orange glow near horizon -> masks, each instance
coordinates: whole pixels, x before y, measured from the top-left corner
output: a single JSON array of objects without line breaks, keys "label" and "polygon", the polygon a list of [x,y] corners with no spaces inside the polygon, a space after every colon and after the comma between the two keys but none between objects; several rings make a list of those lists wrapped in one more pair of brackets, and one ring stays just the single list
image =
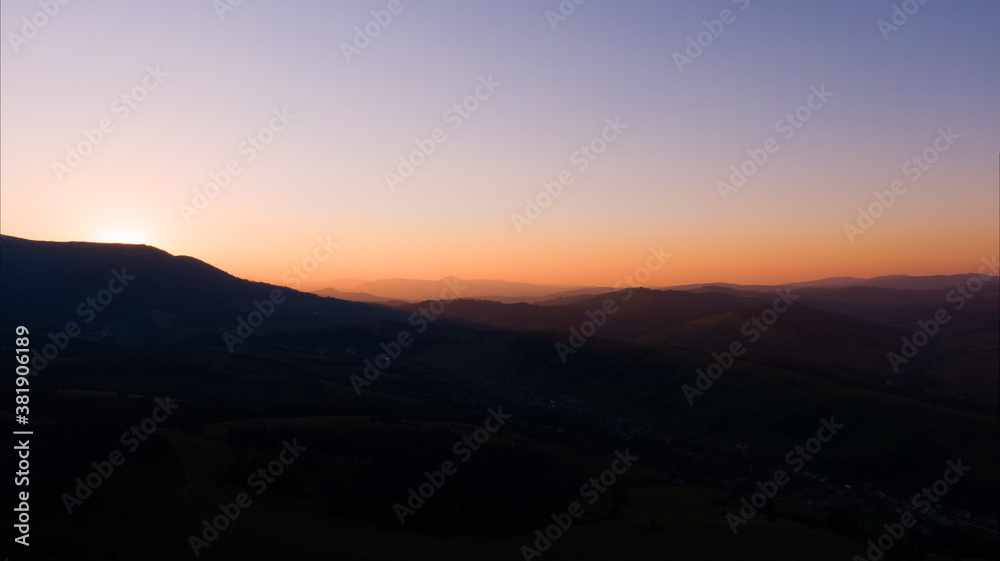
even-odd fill
[{"label": "orange glow near horizon", "polygon": [[[612,286],[645,265],[651,245],[673,255],[646,282],[651,287],[702,283],[779,284],[842,276],[927,275],[969,273],[1000,250],[1000,206],[996,148],[1000,143],[1000,112],[995,111],[1000,49],[982,48],[996,42],[996,2],[945,6],[886,41],[873,23],[884,17],[884,6],[818,4],[809,11],[756,9],[681,73],[670,57],[709,16],[701,3],[593,3],[554,33],[537,7],[525,2],[429,4],[406,14],[352,61],[335,46],[369,15],[352,3],[316,2],[291,10],[281,3],[255,3],[222,22],[202,3],[95,3],[39,33],[28,45],[0,49],[2,233],[29,239],[143,243],[199,259],[239,277],[274,283],[313,254],[321,237],[340,245],[302,284],[314,288],[339,278],[488,279],[567,286]],[[898,180],[905,187],[852,242],[843,230]],[[32,3],[2,2],[3,21],[18,22],[38,9]],[[717,186],[748,165],[755,170],[725,199]],[[135,91],[142,98],[127,112],[115,101]],[[404,168],[401,160],[413,168],[401,184],[386,179]],[[454,106],[470,102],[466,116],[455,122]],[[766,138],[776,146],[758,166]],[[917,155],[932,162],[913,173]],[[795,113],[802,122],[788,129],[787,116]]]},{"label": "orange glow near horizon", "polygon": [[[997,245],[988,232],[954,232],[948,239],[930,232],[901,239],[870,235],[852,246],[838,235],[817,239],[788,240],[780,237],[749,240],[718,238],[701,240],[677,239],[675,243],[644,243],[634,240],[621,240],[617,246],[609,241],[526,248],[496,243],[482,246],[480,253],[466,253],[470,248],[458,246],[428,256],[415,253],[413,245],[395,245],[389,252],[373,244],[355,248],[331,237],[339,245],[332,256],[323,261],[313,258],[319,235],[289,250],[277,240],[270,244],[238,244],[235,252],[226,244],[214,248],[174,247],[147,237],[141,228],[108,227],[92,240],[67,239],[58,241],[101,241],[111,243],[145,243],[177,255],[191,255],[240,278],[287,286],[281,277],[295,266],[318,265],[300,284],[303,289],[319,289],[340,278],[374,280],[390,278],[437,280],[451,275],[464,279],[489,279],[563,286],[612,286],[645,265],[652,246],[672,255],[654,272],[644,286],[669,286],[704,283],[764,284],[775,285],[841,276],[865,278],[897,274],[915,276],[961,274],[978,271],[984,258],[989,259],[997,254]],[[927,259],[927,254],[939,256],[933,261]]]}]

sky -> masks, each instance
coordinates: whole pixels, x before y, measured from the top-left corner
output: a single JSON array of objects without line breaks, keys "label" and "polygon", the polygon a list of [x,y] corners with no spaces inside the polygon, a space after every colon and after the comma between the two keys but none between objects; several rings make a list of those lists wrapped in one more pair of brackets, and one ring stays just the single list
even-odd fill
[{"label": "sky", "polygon": [[843,276],[956,274],[978,270],[982,258],[998,254],[1000,191],[1000,3],[992,0],[803,2],[750,0],[674,1],[509,0],[494,2],[448,0],[111,2],[3,1],[0,13],[0,230],[7,235],[41,240],[146,243],[176,254],[194,256],[242,278],[278,283],[294,267],[308,264],[307,285],[343,278],[485,278],[564,285],[612,285],[644,265],[652,247],[672,255],[647,284],[661,286],[702,282],[779,283]]}]

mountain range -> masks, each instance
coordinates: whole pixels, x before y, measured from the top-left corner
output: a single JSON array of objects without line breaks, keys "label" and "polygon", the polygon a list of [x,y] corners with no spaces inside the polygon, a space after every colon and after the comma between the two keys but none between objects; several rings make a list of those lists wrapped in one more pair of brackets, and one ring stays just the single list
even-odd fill
[{"label": "mountain range", "polygon": [[[339,295],[396,294],[381,303],[355,302],[242,279],[196,259],[141,245],[33,241],[4,235],[0,240],[0,344],[4,356],[15,356],[16,326],[30,329],[30,421],[44,428],[44,439],[32,440],[32,532],[38,558],[137,558],[152,546],[163,560],[191,555],[185,538],[247,489],[247,477],[292,441],[306,450],[233,527],[233,532],[286,533],[295,540],[262,546],[270,555],[317,559],[304,543],[337,531],[321,555],[336,549],[349,558],[365,558],[374,542],[417,551],[433,539],[435,558],[510,559],[580,493],[576,484],[603,472],[617,449],[641,460],[575,524],[628,547],[631,559],[649,552],[712,552],[712,558],[799,559],[798,549],[786,554],[788,539],[830,553],[817,559],[849,559],[917,490],[940,477],[944,460],[958,458],[975,467],[921,525],[935,530],[905,542],[906,548],[974,559],[996,558],[998,363],[1000,359],[1000,286],[993,276],[958,300],[952,291],[973,276],[836,279],[780,286],[697,285],[670,289],[543,286],[455,279],[341,285]],[[755,528],[782,537],[774,540],[726,540],[726,518],[792,448],[812,436],[823,418],[846,426],[770,506]],[[118,448],[123,429],[139,425],[167,397],[179,408],[72,514],[64,499]],[[393,507],[453,457],[456,444],[481,438],[490,411],[512,417],[403,527]],[[886,358],[923,332],[924,340],[897,372]],[[112,533],[133,536],[135,543],[113,544],[94,531],[94,519]],[[257,558],[257,550],[211,550],[221,558]],[[441,300],[441,290],[454,286],[461,298]]]},{"label": "mountain range", "polygon": [[[220,333],[233,332],[278,289],[283,298],[250,344],[263,344],[269,334],[329,327],[417,321],[420,311],[434,310],[432,318],[480,329],[500,329],[518,332],[540,332],[565,345],[596,314],[603,317],[595,338],[653,347],[717,349],[760,331],[747,345],[750,355],[766,362],[771,359],[821,361],[823,374],[873,384],[893,379],[886,359],[917,326],[947,304],[947,294],[972,274],[925,277],[894,276],[863,279],[844,277],[789,284],[784,287],[726,284],[681,286],[670,289],[581,287],[573,288],[448,277],[435,282],[397,279],[361,283],[352,293],[327,290],[314,294],[241,279],[191,257],[178,256],[144,245],[33,241],[4,235],[0,240],[2,327],[31,320],[56,331],[75,319],[87,333],[109,328],[114,333],[165,340],[218,342]],[[992,396],[998,382],[983,374],[995,360],[993,348],[969,353],[972,338],[998,331],[998,279],[992,276],[978,295],[964,303],[941,342],[903,370],[940,378],[933,364],[955,348],[963,349],[957,359],[975,381],[936,382],[952,389],[959,386],[978,398]],[[135,279],[98,312],[86,305],[119,271]],[[795,301],[772,327],[747,324],[771,306],[782,290]],[[435,303],[449,285],[461,296],[457,300]],[[606,313],[606,302],[613,302],[614,312]],[[373,292],[398,296],[376,297]]]},{"label": "mountain range", "polygon": [[[616,291],[612,286],[564,286],[513,282],[491,279],[462,279],[452,276],[434,280],[423,280],[398,278],[369,281],[353,278],[332,281],[326,286],[307,290],[319,295],[364,302],[388,303],[397,302],[415,302],[437,299],[445,282],[456,282],[464,286],[462,297],[508,303],[560,303],[579,298]],[[781,288],[836,288],[865,287],[904,290],[947,290],[966,280],[972,273],[963,274],[923,276],[892,275],[869,278],[837,277],[778,285],[746,285],[721,282],[647,287],[652,289],[685,291],[711,291],[772,292]]]}]

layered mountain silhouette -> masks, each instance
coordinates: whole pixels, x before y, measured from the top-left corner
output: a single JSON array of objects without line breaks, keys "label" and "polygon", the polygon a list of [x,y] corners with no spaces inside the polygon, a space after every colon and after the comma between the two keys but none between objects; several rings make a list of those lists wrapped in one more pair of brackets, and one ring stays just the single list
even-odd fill
[{"label": "layered mountain silhouette", "polygon": [[[708,352],[724,349],[739,340],[756,356],[825,362],[841,375],[863,379],[884,379],[887,375],[886,353],[898,351],[902,340],[943,307],[951,309],[945,289],[967,280],[969,275],[929,277],[884,277],[866,280],[842,278],[788,285],[795,303],[766,329],[747,325],[775,302],[777,287],[726,285],[687,287],[683,290],[635,289],[624,291],[578,288],[551,293],[553,286],[461,280],[452,277],[438,281],[387,280],[357,285],[361,289],[425,298],[419,303],[408,303],[367,292],[325,291],[326,297],[238,278],[194,258],[175,255],[144,245],[33,241],[4,235],[0,243],[3,328],[31,321],[55,330],[74,320],[87,332],[110,328],[112,333],[145,337],[218,341],[217,331],[235,329],[239,317],[246,317],[278,289],[285,298],[263,328],[269,332],[294,331],[334,326],[373,325],[386,320],[403,324],[439,297],[447,282],[462,285],[461,299],[446,304],[438,317],[471,328],[546,333],[554,343],[564,342],[586,322],[599,323],[593,337],[652,347],[692,347]],[[972,343],[962,338],[998,332],[998,283],[994,277],[954,315],[954,322],[941,341],[965,349]],[[110,295],[114,299],[91,317],[82,315],[78,309],[121,273],[133,278],[120,294]],[[503,299],[516,301],[529,292],[537,303],[506,303],[475,296],[504,290]],[[935,288],[922,290],[853,285],[859,283]],[[349,300],[360,296],[382,301],[380,305]],[[923,356],[925,362],[941,358],[936,350]],[[989,356],[972,355],[962,360],[992,360]],[[615,302],[615,313],[604,312],[608,300]],[[210,339],[203,337],[205,331],[217,334]],[[821,287],[825,284],[852,286]]]},{"label": "layered mountain silhouette", "polygon": [[[328,283],[326,287],[308,290],[320,295],[366,302],[413,302],[437,299],[444,282],[457,282],[465,286],[461,297],[509,303],[530,303],[553,304],[567,303],[616,290],[614,287],[588,286],[572,287],[504,281],[492,279],[460,279],[456,277],[447,277],[436,280],[425,280],[397,278],[368,281],[356,278],[339,279]],[[838,277],[776,285],[746,285],[720,282],[654,287],[647,287],[664,290],[710,292],[772,292],[782,288],[805,289],[829,289],[861,287],[901,290],[944,291],[966,281],[972,273],[966,274],[923,276],[893,275],[870,278]]]},{"label": "layered mountain silhouette", "polygon": [[[572,288],[447,277],[436,282],[395,279],[362,283],[349,293],[331,289],[320,291],[326,297],[241,279],[194,258],[177,256],[147,245],[33,241],[4,235],[1,240],[3,325],[31,320],[56,324],[80,318],[76,308],[106,286],[118,271],[136,278],[92,319],[95,326],[110,325],[146,335],[176,335],[191,329],[225,329],[233,326],[235,317],[254,311],[254,302],[264,302],[277,289],[287,298],[268,325],[273,329],[368,323],[386,319],[401,320],[422,307],[403,300],[436,301],[447,283],[461,286],[461,299],[447,305],[441,317],[460,322],[511,330],[537,330],[563,333],[586,320],[588,312],[602,309],[604,300],[614,300],[619,311],[609,316],[598,336],[652,345],[725,345],[741,337],[741,327],[773,302],[777,290],[788,289],[799,299],[760,342],[760,349],[780,350],[788,345],[804,352],[836,344],[872,349],[891,349],[899,337],[945,304],[946,290],[968,279],[970,275],[923,277],[890,276],[873,279],[838,278],[791,284],[784,287],[733,285],[688,286],[670,290],[636,289],[627,292],[597,287]],[[996,326],[997,281],[994,277],[958,316],[957,322]],[[526,299],[537,303],[506,303]]]},{"label": "layered mountain silhouette", "polygon": [[[247,524],[312,533],[332,528],[336,540],[351,535],[362,557],[371,543],[456,543],[456,558],[466,558],[473,539],[505,544],[509,554],[580,494],[578,484],[601,473],[616,449],[641,459],[581,520],[591,532],[616,532],[615,540],[656,544],[689,533],[693,552],[709,551],[742,499],[826,418],[847,427],[813,458],[760,528],[800,536],[810,544],[838,544],[847,559],[915,492],[941,476],[945,459],[961,458],[975,469],[950,490],[933,528],[945,538],[934,550],[951,551],[954,543],[969,543],[980,559],[995,558],[997,372],[1000,308],[997,279],[988,279],[958,308],[952,291],[971,276],[893,278],[912,288],[799,284],[777,287],[696,286],[674,289],[529,286],[450,278],[413,284],[403,279],[366,285],[349,279],[323,296],[241,279],[204,262],[142,245],[32,241],[3,235],[0,239],[0,321],[5,355],[13,356],[13,325],[31,327],[31,417],[46,429],[43,445],[32,448],[32,496],[39,507],[32,534],[50,559],[70,559],[82,546],[101,559],[142,557],[93,538],[93,520],[107,520],[117,535],[141,536],[134,551],[156,544],[171,559],[191,554],[184,538],[248,488],[247,477],[295,439],[307,449],[276,481]],[[119,446],[123,429],[139,424],[168,396],[180,408],[71,517],[64,511],[65,497]],[[492,409],[512,417],[403,527],[393,506],[453,456],[455,443],[469,442]],[[886,359],[943,308],[950,316],[896,374]],[[242,344],[228,349],[224,335],[277,292],[284,298]],[[735,542],[721,558],[775,558],[750,541]],[[68,321],[83,328],[79,337],[52,353]],[[445,283],[464,284],[460,300],[439,301]],[[311,558],[282,544],[272,556]],[[412,303],[376,293],[406,289]],[[724,356],[737,341],[747,350],[737,358]],[[967,521],[987,530],[970,538]],[[148,524],[150,515],[179,524]],[[714,363],[717,379],[704,385]],[[348,301],[361,296],[381,303]]]}]

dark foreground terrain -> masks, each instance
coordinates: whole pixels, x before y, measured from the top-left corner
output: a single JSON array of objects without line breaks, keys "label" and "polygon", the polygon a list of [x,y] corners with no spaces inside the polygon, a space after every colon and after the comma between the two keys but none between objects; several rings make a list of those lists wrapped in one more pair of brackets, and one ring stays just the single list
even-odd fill
[{"label": "dark foreground terrain", "polygon": [[[192,258],[175,257],[147,246],[47,243],[3,237],[0,351],[9,374],[16,372],[18,348],[28,349],[30,374],[5,376],[9,396],[28,387],[28,410],[2,409],[13,430],[29,430],[30,483],[8,479],[8,502],[18,506],[15,493],[29,490],[31,558],[38,559],[585,559],[996,559],[998,555],[998,291],[995,277],[966,288],[959,309],[957,292],[876,287],[802,288],[786,295],[721,288],[690,291],[627,290],[529,305],[467,300],[381,306],[343,301],[237,279]],[[16,450],[6,458],[11,474],[19,470]],[[929,324],[943,308],[949,320]]]}]

